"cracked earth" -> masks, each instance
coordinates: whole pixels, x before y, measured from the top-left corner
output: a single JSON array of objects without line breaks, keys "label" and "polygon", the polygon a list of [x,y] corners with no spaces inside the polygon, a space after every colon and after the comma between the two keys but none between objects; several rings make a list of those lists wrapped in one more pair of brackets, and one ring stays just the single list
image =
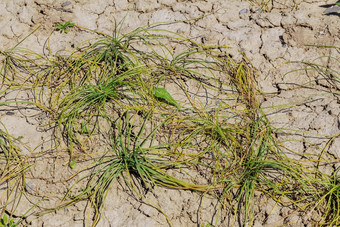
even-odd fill
[{"label": "cracked earth", "polygon": [[[20,46],[44,54],[47,47],[46,40],[50,38],[52,53],[69,49],[81,42],[96,37],[94,32],[83,30],[71,30],[67,35],[57,32],[51,33],[51,29],[61,22],[71,21],[80,26],[107,34],[112,34],[116,23],[122,23],[121,34],[143,26],[161,22],[177,21],[179,23],[166,23],[160,27],[170,30],[208,46],[227,46],[228,54],[238,62],[245,55],[257,70],[256,80],[264,96],[261,104],[275,127],[296,129],[298,133],[293,135],[282,132],[277,135],[279,139],[286,141],[287,155],[294,158],[293,150],[300,153],[315,153],[315,146],[324,147],[330,138],[340,132],[340,104],[339,95],[328,92],[337,88],[321,79],[318,73],[311,71],[292,71],[306,67],[299,63],[287,63],[294,61],[314,62],[321,65],[331,67],[339,72],[339,49],[323,48],[308,45],[340,46],[340,15],[324,15],[324,6],[335,1],[309,0],[302,0],[296,8],[292,1],[274,0],[269,11],[262,10],[246,1],[236,0],[191,0],[187,1],[175,0],[104,0],[100,1],[82,0],[65,1],[55,0],[1,0],[0,5],[0,49],[10,48],[40,25],[39,29],[25,39]],[[154,207],[160,207],[175,226],[198,226],[215,221],[216,226],[230,226],[230,212],[220,213],[218,200],[189,191],[182,191],[160,188],[146,196],[152,205],[140,201],[132,196],[124,186],[115,183],[109,193],[102,218],[98,226],[168,226],[167,218]],[[63,181],[73,175],[76,170],[69,170],[67,163],[67,155],[51,155],[47,157],[37,158],[29,173],[27,190],[32,197],[22,199],[16,214],[23,214],[44,195],[51,195],[41,206],[53,206],[67,188]],[[22,113],[4,107],[0,112],[0,118],[10,134],[17,138],[25,145],[24,154],[43,151],[51,147],[51,132],[39,130],[45,117],[42,113]],[[292,212],[289,208],[276,205],[275,201],[259,196],[255,210],[256,216],[254,226],[312,226],[311,221],[315,217]],[[86,215],[86,203],[81,203],[37,218],[33,217],[25,221],[32,226],[83,226]],[[340,158],[340,138],[336,138],[330,145],[327,154],[335,160]],[[340,166],[339,161],[321,168],[330,175]],[[7,94],[6,99],[15,96],[28,94]],[[333,60],[329,58],[317,58],[321,56],[334,56]]]}]

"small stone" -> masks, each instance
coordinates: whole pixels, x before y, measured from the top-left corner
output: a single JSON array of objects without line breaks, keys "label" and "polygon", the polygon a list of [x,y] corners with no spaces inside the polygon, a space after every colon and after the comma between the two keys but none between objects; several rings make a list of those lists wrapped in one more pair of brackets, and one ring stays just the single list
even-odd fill
[{"label": "small stone", "polygon": [[215,157],[214,153],[210,153],[209,156],[209,158],[214,159]]},{"label": "small stone", "polygon": [[245,14],[249,13],[249,10],[244,8],[245,9],[240,10],[239,13],[240,14]]},{"label": "small stone", "polygon": [[25,190],[28,192],[30,192],[34,190],[35,189],[35,185],[33,183],[29,182],[27,182],[25,186]]},{"label": "small stone", "polygon": [[340,6],[334,5],[336,6],[333,6],[329,8],[327,8],[324,12],[325,14],[329,14],[336,13],[340,12]]},{"label": "small stone", "polygon": [[71,4],[71,2],[70,1],[66,1],[60,5],[62,6],[60,7],[65,7]]},{"label": "small stone", "polygon": [[10,111],[8,111],[7,110],[6,115],[11,116],[15,115],[15,113]]}]

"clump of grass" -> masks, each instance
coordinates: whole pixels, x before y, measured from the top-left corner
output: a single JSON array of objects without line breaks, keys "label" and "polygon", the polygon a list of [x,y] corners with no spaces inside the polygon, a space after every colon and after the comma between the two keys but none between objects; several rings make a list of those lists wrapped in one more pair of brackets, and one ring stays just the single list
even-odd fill
[{"label": "clump of grass", "polygon": [[[171,60],[167,60],[166,56],[169,51],[159,40],[159,37],[151,34],[152,29],[146,28],[139,28],[125,35],[120,35],[115,31],[114,36],[101,38],[78,53],[72,53],[73,56],[63,57],[60,63],[56,58],[57,66],[64,62],[67,66],[57,71],[53,71],[51,76],[58,77],[53,81],[58,81],[61,75],[68,75],[63,80],[54,90],[55,97],[52,100],[51,106],[56,106],[58,115],[55,121],[65,134],[72,154],[73,146],[75,144],[82,146],[77,136],[78,132],[85,131],[91,135],[98,126],[98,119],[101,118],[112,120],[112,113],[117,112],[124,111],[124,107],[142,109],[149,108],[154,109],[158,100],[174,106],[179,110],[180,106],[165,89],[159,86],[160,82],[169,79],[175,79],[184,75],[189,79],[193,79],[202,83],[199,77],[203,75],[193,70],[187,69],[189,64],[199,64],[207,68],[204,64],[210,64],[200,60],[196,60],[190,57],[196,51],[192,50]],[[136,49],[133,44],[141,44],[151,48],[151,53]],[[152,49],[156,44],[164,51],[165,56],[158,54]],[[85,125],[88,129],[82,130]],[[206,81],[209,77],[204,76]],[[39,77],[39,81],[46,81],[41,79]]]},{"label": "clump of grass", "polygon": [[29,76],[35,73],[35,72],[39,67],[42,62],[39,61],[43,60],[42,56],[30,50],[23,48],[15,47],[17,48],[13,48],[6,50],[0,51],[0,55],[2,55],[0,74],[2,79],[2,86],[6,85],[7,87],[12,85],[13,86],[22,86],[25,81],[29,80]]},{"label": "clump of grass", "polygon": [[[122,100],[128,100],[135,101],[130,97],[138,98],[138,87],[139,77],[148,70],[144,67],[136,67],[117,75],[105,75],[106,78],[102,78],[97,84],[85,84],[72,89],[63,99],[59,105],[60,111],[57,121],[59,126],[63,126],[67,138],[70,144],[79,142],[75,134],[80,128],[82,133],[87,133],[91,135],[95,130],[98,124],[91,125],[92,122],[95,122],[101,117],[105,119],[111,119],[110,115],[116,104],[119,107],[123,105]],[[84,126],[88,127],[89,129],[84,130]],[[108,105],[112,108],[110,113]]]},{"label": "clump of grass", "polygon": [[[210,109],[197,104],[193,107],[193,111],[189,116],[177,118],[173,123],[173,128],[179,131],[172,133],[177,136],[172,140],[180,140],[180,147],[196,148],[197,152],[191,155],[190,162],[198,168],[205,169],[212,174],[206,174],[212,185],[224,186],[220,196],[223,209],[231,210],[234,215],[234,222],[253,224],[256,200],[255,192],[260,192],[270,196],[280,204],[292,206],[301,211],[318,201],[320,192],[316,189],[320,186],[321,182],[313,177],[317,169],[308,170],[303,163],[290,159],[285,155],[284,150],[275,135],[276,129],[272,127],[263,110],[258,99],[259,93],[254,80],[255,72],[246,62],[239,64],[234,64],[234,68],[228,64],[227,71],[231,82],[229,93],[223,93],[227,97],[232,97],[232,94],[236,94],[234,100],[225,101],[219,100],[217,105]],[[220,59],[222,65],[224,59]]]},{"label": "clump of grass", "polygon": [[[225,186],[222,194],[225,199],[223,203],[234,203],[234,208],[232,208],[236,214],[243,210],[244,218],[244,222],[248,222],[253,212],[255,186],[258,184],[259,176],[264,168],[266,159],[269,157],[269,151],[273,150],[267,146],[268,140],[271,136],[271,132],[265,124],[265,118],[259,116],[258,102],[256,96],[252,75],[245,64],[240,64],[234,71],[230,71],[231,83],[230,87],[240,94],[240,100],[234,100],[234,107],[241,106],[242,110],[233,109],[233,106],[220,101],[217,108],[213,109],[212,113],[207,112],[204,108],[197,108],[196,116],[190,116],[180,122],[186,124],[185,129],[188,133],[182,133],[187,136],[182,140],[189,144],[198,137],[202,137],[200,143],[204,142],[208,147],[203,149],[205,154],[211,155],[213,161],[208,164],[214,174],[214,184],[221,184]],[[239,188],[237,193],[232,198],[231,190]]]},{"label": "clump of grass", "polygon": [[310,207],[310,211],[317,210],[321,214],[321,218],[317,225],[324,226],[338,226],[340,223],[340,199],[339,195],[340,191],[340,185],[339,181],[338,170],[331,175],[331,176],[324,174],[319,173],[319,177],[316,180],[319,186],[316,192],[317,195]]},{"label": "clump of grass", "polygon": [[[320,214],[321,218],[317,225],[324,226],[336,226],[340,224],[339,213],[340,215],[339,184],[338,168],[331,174],[325,174],[320,166],[321,162],[330,164],[333,162],[324,157],[327,149],[331,142],[340,135],[331,136],[331,139],[324,137],[329,140],[323,149],[320,149],[320,153],[316,159],[311,161],[313,168],[308,172],[314,177],[309,179],[310,184],[304,186],[305,188],[310,190],[300,196],[303,198],[311,198],[305,207],[312,211],[317,210]],[[315,58],[312,62],[302,61],[291,61],[286,64],[299,64],[299,68],[288,72],[287,74],[298,72],[299,73],[304,72],[307,74],[313,74],[314,80],[307,82],[310,83],[316,83],[317,85],[321,85],[323,92],[332,94],[335,96],[339,96],[339,87],[340,77],[339,70],[340,62],[338,56],[339,47],[333,46],[306,45],[312,47],[329,49],[331,53],[327,56],[322,56]],[[303,84],[299,86],[305,86],[310,84]]]},{"label": "clump of grass", "polygon": [[25,177],[25,172],[28,170],[29,166],[26,162],[24,157],[20,153],[19,149],[14,145],[13,139],[8,133],[6,129],[2,123],[0,123],[1,127],[0,132],[0,165],[2,170],[0,176],[0,183],[1,187],[7,189],[0,196],[2,202],[0,215],[1,219],[4,226],[17,226],[19,222],[14,222],[14,218],[20,218],[20,222],[22,219],[15,212],[18,206],[20,206],[20,200],[24,193]]},{"label": "clump of grass", "polygon": [[23,86],[23,82],[27,80],[27,75],[30,76],[35,72],[44,61],[43,57],[35,52],[26,48],[18,47],[23,42],[41,26],[38,26],[15,45],[13,47],[6,50],[0,50],[0,56],[1,62],[0,75],[2,79],[1,82],[1,87],[5,85],[10,86],[13,82],[15,86],[16,85]]},{"label": "clump of grass", "polygon": [[96,161],[94,169],[90,175],[82,180],[89,180],[85,189],[77,195],[72,195],[70,203],[89,198],[95,209],[95,214],[94,225],[98,222],[100,217],[107,193],[111,185],[117,178],[121,177],[128,186],[139,194],[143,191],[152,190],[154,186],[160,185],[171,188],[180,189],[188,189],[202,191],[207,191],[212,187],[208,185],[196,185],[179,179],[170,175],[165,170],[182,166],[186,163],[174,161],[170,151],[171,144],[166,143],[154,145],[157,136],[160,132],[159,129],[166,123],[167,119],[157,125],[148,133],[146,128],[149,126],[151,114],[150,113],[143,119],[137,120],[139,113],[135,113],[131,118],[127,111],[118,121],[114,126],[116,127],[115,133],[111,139],[113,143],[111,149],[103,154],[103,156]]}]

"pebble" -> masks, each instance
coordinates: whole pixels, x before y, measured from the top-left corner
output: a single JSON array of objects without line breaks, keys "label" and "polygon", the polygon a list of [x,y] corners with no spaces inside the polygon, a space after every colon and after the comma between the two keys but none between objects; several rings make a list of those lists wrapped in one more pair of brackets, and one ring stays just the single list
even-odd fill
[{"label": "pebble", "polygon": [[71,2],[69,1],[67,1],[63,3],[62,2],[61,7],[65,7],[71,4]]},{"label": "pebble", "polygon": [[30,182],[27,182],[25,186],[25,190],[28,192],[30,192],[34,190],[35,189],[35,185]]},{"label": "pebble", "polygon": [[239,12],[239,14],[246,14],[250,11],[249,10],[244,8],[243,10],[242,8]]},{"label": "pebble", "polygon": [[16,114],[15,113],[10,111],[8,111],[7,110],[6,115],[12,116]]},{"label": "pebble", "polygon": [[331,7],[326,9],[324,12],[325,14],[329,14],[336,13],[340,12],[340,6],[335,5]]}]

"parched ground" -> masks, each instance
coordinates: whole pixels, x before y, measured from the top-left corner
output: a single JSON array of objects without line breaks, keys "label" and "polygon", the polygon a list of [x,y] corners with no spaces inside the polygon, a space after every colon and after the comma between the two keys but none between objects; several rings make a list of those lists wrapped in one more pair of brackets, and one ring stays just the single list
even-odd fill
[{"label": "parched ground", "polygon": [[[335,1],[309,0],[298,1],[297,5],[292,1],[272,0],[267,11],[248,1],[234,0],[192,0],[188,1],[174,0],[118,0],[106,1],[76,0],[72,1],[36,0],[1,0],[0,5],[0,51],[14,46],[38,26],[41,26],[19,45],[45,55],[50,47],[53,53],[70,49],[81,42],[98,36],[92,30],[111,35],[117,22],[121,27],[121,33],[126,33],[139,27],[159,22],[179,21],[176,23],[165,23],[160,27],[176,32],[201,44],[208,46],[227,46],[227,53],[238,62],[245,55],[253,65],[257,73],[256,81],[263,94],[261,105],[275,127],[294,130],[294,134],[286,129],[277,134],[278,139],[283,140],[287,150],[287,156],[294,158],[296,153],[314,154],[327,145],[329,139],[340,133],[340,102],[336,85],[328,83],[318,72],[305,70],[290,72],[307,66],[300,63],[286,63],[290,61],[311,62],[340,71],[339,56],[339,48],[322,48],[310,45],[340,46],[340,14],[324,15],[325,6]],[[214,196],[190,191],[170,189],[159,187],[145,195],[145,200],[141,200],[122,183],[118,181],[113,184],[107,197],[103,214],[98,226],[168,226],[170,221],[173,226],[205,226],[209,223],[218,226],[248,225],[234,220],[232,215],[226,208],[222,207]],[[48,116],[41,112],[29,109],[19,110],[13,107],[0,106],[0,120],[12,136],[20,141],[22,153],[34,157],[31,168],[27,171],[26,192],[14,213],[18,216],[24,214],[37,202],[39,208],[52,207],[58,203],[74,180],[65,181],[89,163],[79,163],[75,169],[70,169],[66,149],[54,150],[53,131],[42,127]],[[255,209],[255,219],[254,226],[313,226],[313,218],[318,218],[312,213],[300,213],[287,207],[282,207],[264,196],[258,196]],[[82,202],[38,217],[29,217],[24,221],[30,226],[85,226],[89,211],[88,203]],[[335,138],[329,145],[327,151],[333,162],[321,167],[324,173],[331,174],[339,167],[340,150],[340,138]],[[53,31],[57,23],[71,21],[80,27],[70,29],[68,34]],[[32,93],[14,92],[2,94],[1,101],[17,98],[29,98]],[[6,182],[0,182],[2,195],[6,192]],[[100,139],[89,146],[102,146]],[[6,196],[0,196],[0,204],[4,205]],[[191,173],[194,178],[199,178],[201,173]],[[168,87],[169,91],[177,92],[175,88]]]}]

